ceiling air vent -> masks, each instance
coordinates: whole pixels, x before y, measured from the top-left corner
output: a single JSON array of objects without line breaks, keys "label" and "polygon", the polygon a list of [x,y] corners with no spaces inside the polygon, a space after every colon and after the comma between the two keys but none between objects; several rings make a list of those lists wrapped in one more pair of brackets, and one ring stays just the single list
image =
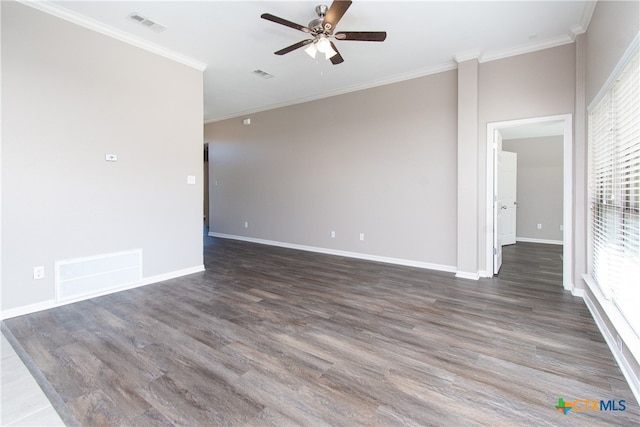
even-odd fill
[{"label": "ceiling air vent", "polygon": [[129,15],[129,17],[131,20],[140,24],[154,31],[159,33],[164,31],[167,28],[135,12],[134,12]]},{"label": "ceiling air vent", "polygon": [[265,79],[269,79],[274,77],[274,76],[262,70],[258,69],[251,72],[254,74]]}]

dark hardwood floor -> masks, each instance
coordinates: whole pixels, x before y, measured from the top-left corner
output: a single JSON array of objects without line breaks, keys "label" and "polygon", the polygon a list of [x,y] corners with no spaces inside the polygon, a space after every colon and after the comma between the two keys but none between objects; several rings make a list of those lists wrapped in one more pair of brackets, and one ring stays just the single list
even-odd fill
[{"label": "dark hardwood floor", "polygon": [[[431,425],[454,426],[483,425],[638,425],[639,407],[582,300],[561,289],[561,246],[521,243],[504,249],[504,266],[497,278],[474,281],[457,279],[451,274],[226,240],[205,238],[206,272],[4,321],[4,325],[50,384],[49,392],[63,407],[67,423],[87,425],[285,426],[290,425]],[[557,399],[626,400],[626,411],[556,411]]]}]

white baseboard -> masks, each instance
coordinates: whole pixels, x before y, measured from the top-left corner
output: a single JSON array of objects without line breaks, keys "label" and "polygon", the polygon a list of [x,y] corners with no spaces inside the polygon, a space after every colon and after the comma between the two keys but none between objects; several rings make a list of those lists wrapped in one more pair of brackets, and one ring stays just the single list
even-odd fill
[{"label": "white baseboard", "polygon": [[12,309],[4,310],[0,313],[0,319],[4,320],[5,319],[16,317],[37,312],[47,310],[57,306],[55,299],[49,300],[27,305],[18,307]]},{"label": "white baseboard", "polygon": [[544,244],[563,245],[563,241],[561,240],[538,239],[534,238],[520,237],[516,237],[516,242],[540,243]]},{"label": "white baseboard", "polygon": [[248,242],[280,247],[318,253],[340,256],[384,263],[420,268],[453,273],[457,271],[455,266],[436,264],[404,259],[373,255],[311,246],[295,244],[277,241],[213,232],[209,232],[208,236],[227,239],[244,241]]},{"label": "white baseboard", "polygon": [[480,276],[481,275],[477,272],[467,272],[457,271],[455,275],[455,277],[464,279],[475,280],[479,280]]},{"label": "white baseboard", "polygon": [[584,289],[580,289],[575,287],[576,286],[572,286],[570,290],[572,295],[578,297],[585,298],[586,293],[585,293]]},{"label": "white baseboard", "polygon": [[0,313],[0,319],[2,320],[24,315],[46,310],[57,307],[97,297],[152,284],[180,277],[199,272],[204,271],[204,265],[200,265],[192,267],[158,275],[146,277],[139,282],[107,291],[84,296],[79,298],[71,299],[57,302],[53,299],[2,311]]},{"label": "white baseboard", "polygon": [[617,346],[615,337],[606,325],[605,321],[601,316],[595,304],[585,292],[583,299],[601,333],[621,370],[637,402],[640,402],[640,379],[627,359],[622,351]]},{"label": "white baseboard", "polygon": [[184,276],[200,272],[205,271],[204,264],[196,266],[171,272],[153,276],[143,278],[139,285],[134,287],[144,286]]}]

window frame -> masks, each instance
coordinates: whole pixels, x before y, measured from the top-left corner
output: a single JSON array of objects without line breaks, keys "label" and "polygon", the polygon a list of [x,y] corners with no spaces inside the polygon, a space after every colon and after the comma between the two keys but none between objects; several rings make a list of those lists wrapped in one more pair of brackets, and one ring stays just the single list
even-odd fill
[{"label": "window frame", "polygon": [[[594,125],[592,114],[600,108],[606,108],[600,102],[610,102],[610,112],[615,113],[615,89],[619,79],[633,61],[637,61],[640,54],[640,34],[638,34],[625,53],[599,92],[587,108],[587,119],[588,129],[587,133],[588,177],[588,196],[589,217],[587,223],[587,273],[583,277],[589,288],[608,317],[618,336],[636,358],[640,358],[640,324],[633,324],[625,314],[622,303],[617,304],[614,292],[605,284],[599,284],[594,277],[594,251],[597,247],[598,242],[594,242],[594,212],[598,209],[608,209],[620,218],[625,217],[625,206],[620,206],[622,193],[622,183],[619,189],[615,184],[609,189],[595,188],[593,169],[594,155],[593,151]],[[612,114],[609,125],[616,127],[616,117]],[[606,149],[616,149],[617,143],[613,134],[612,146]],[[621,342],[616,342],[616,346],[622,351]],[[598,203],[594,193],[601,196]],[[607,197],[611,199],[611,203],[607,203]]]}]

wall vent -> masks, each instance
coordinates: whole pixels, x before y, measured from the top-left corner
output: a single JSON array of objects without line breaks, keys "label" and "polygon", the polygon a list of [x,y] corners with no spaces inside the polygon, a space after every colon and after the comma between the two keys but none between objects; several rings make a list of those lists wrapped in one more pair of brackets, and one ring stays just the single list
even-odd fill
[{"label": "wall vent", "polygon": [[56,301],[67,301],[110,292],[141,282],[142,278],[142,249],[132,250],[95,256],[65,260],[55,261],[55,275]]},{"label": "wall vent", "polygon": [[135,12],[134,12],[129,15],[130,19],[156,32],[162,32],[166,30],[166,27],[163,26]]}]

